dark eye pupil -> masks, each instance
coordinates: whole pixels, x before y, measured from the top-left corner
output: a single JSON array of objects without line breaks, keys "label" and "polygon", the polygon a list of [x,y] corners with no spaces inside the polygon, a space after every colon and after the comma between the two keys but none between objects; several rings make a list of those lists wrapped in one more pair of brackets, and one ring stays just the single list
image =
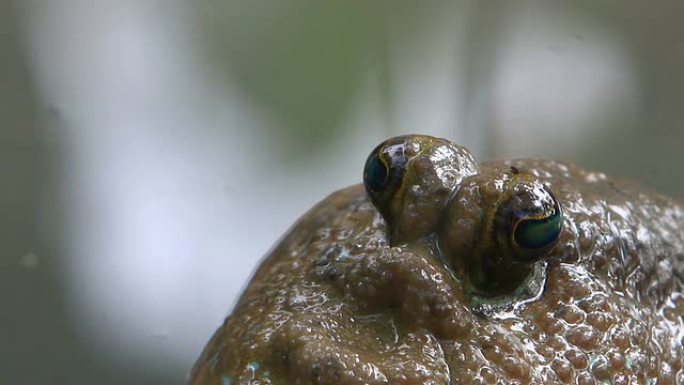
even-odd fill
[{"label": "dark eye pupil", "polygon": [[546,218],[540,219],[527,219],[523,220],[516,226],[514,234],[514,241],[521,247],[527,249],[539,249],[544,248],[552,244],[559,236],[562,228],[563,220],[563,216],[559,210],[555,210],[554,214]]},{"label": "dark eye pupil", "polygon": [[377,151],[373,151],[367,160],[364,170],[364,183],[369,191],[376,193],[382,190],[387,183],[389,171],[387,165],[380,159]]}]

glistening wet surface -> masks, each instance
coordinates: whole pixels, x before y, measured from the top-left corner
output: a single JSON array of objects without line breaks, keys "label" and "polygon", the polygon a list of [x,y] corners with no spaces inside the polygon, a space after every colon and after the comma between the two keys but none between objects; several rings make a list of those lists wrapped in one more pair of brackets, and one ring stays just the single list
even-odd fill
[{"label": "glistening wet surface", "polygon": [[[318,204],[297,223],[259,268],[235,309],[208,344],[194,371],[191,384],[577,384],[678,383],[684,380],[682,340],[684,336],[684,296],[682,288],[684,249],[684,210],[678,203],[641,187],[572,165],[548,160],[525,160],[476,162],[466,149],[441,139],[413,136],[394,139],[391,155],[402,159],[379,156],[381,164],[371,164],[374,173],[366,178],[366,190],[360,185],[341,190]],[[397,142],[404,147],[396,153]]]}]

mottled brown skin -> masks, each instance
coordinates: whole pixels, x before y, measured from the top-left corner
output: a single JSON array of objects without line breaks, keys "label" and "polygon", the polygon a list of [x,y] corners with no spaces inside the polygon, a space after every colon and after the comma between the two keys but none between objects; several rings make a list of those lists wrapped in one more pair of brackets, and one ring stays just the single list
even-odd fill
[{"label": "mottled brown skin", "polygon": [[[274,384],[279,385],[346,384],[672,384],[684,382],[684,290],[684,209],[676,202],[631,183],[615,180],[570,164],[546,160],[475,161],[465,149],[445,141],[426,137],[407,137],[430,151],[440,146],[452,152],[443,157],[417,150],[399,191],[387,224],[360,184],[334,193],[305,214],[261,265],[234,310],[208,343],[192,374],[191,385]],[[519,172],[540,182],[556,196],[564,215],[563,229],[553,247],[538,260],[516,267],[527,271],[526,279],[499,270],[484,277],[510,283],[489,297],[471,286],[471,269],[496,249],[484,228],[489,223],[486,212],[496,205],[508,181]],[[421,198],[433,201],[420,209]],[[424,191],[447,195],[438,199]],[[424,212],[433,218],[419,218]]]}]

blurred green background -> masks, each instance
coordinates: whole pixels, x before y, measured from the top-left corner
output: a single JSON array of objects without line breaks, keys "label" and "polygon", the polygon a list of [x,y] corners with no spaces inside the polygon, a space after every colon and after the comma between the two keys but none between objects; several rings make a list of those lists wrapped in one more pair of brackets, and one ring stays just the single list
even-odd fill
[{"label": "blurred green background", "polygon": [[385,137],[412,132],[443,136],[470,147],[480,158],[544,156],[565,159],[615,175],[632,178],[672,196],[683,198],[684,88],[684,3],[678,1],[458,2],[246,1],[168,1],[0,0],[0,241],[0,384],[183,384],[195,358],[228,311],[260,258],[299,215],[331,191],[359,181],[366,153]]}]

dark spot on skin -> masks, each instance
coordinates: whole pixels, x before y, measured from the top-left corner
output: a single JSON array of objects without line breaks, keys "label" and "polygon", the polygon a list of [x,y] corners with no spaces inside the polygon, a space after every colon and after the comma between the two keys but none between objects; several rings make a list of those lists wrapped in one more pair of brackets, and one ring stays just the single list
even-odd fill
[{"label": "dark spot on skin", "polygon": [[316,259],[315,266],[319,267],[323,267],[328,265],[332,262],[336,260],[339,256],[341,254],[342,250],[340,246],[335,244],[326,249],[320,258]]},{"label": "dark spot on skin", "polygon": [[320,377],[321,371],[320,365],[317,364],[312,367],[311,372],[312,377],[316,378],[316,379]]},{"label": "dark spot on skin", "polygon": [[340,274],[337,269],[333,266],[328,265],[324,270],[323,273],[323,277],[328,281],[335,281],[340,275]]},{"label": "dark spot on skin", "polygon": [[316,267],[317,274],[326,280],[331,282],[337,280],[342,274],[335,262],[339,259],[342,254],[343,250],[339,245],[335,244],[324,251],[323,255],[314,262],[314,266]]}]

